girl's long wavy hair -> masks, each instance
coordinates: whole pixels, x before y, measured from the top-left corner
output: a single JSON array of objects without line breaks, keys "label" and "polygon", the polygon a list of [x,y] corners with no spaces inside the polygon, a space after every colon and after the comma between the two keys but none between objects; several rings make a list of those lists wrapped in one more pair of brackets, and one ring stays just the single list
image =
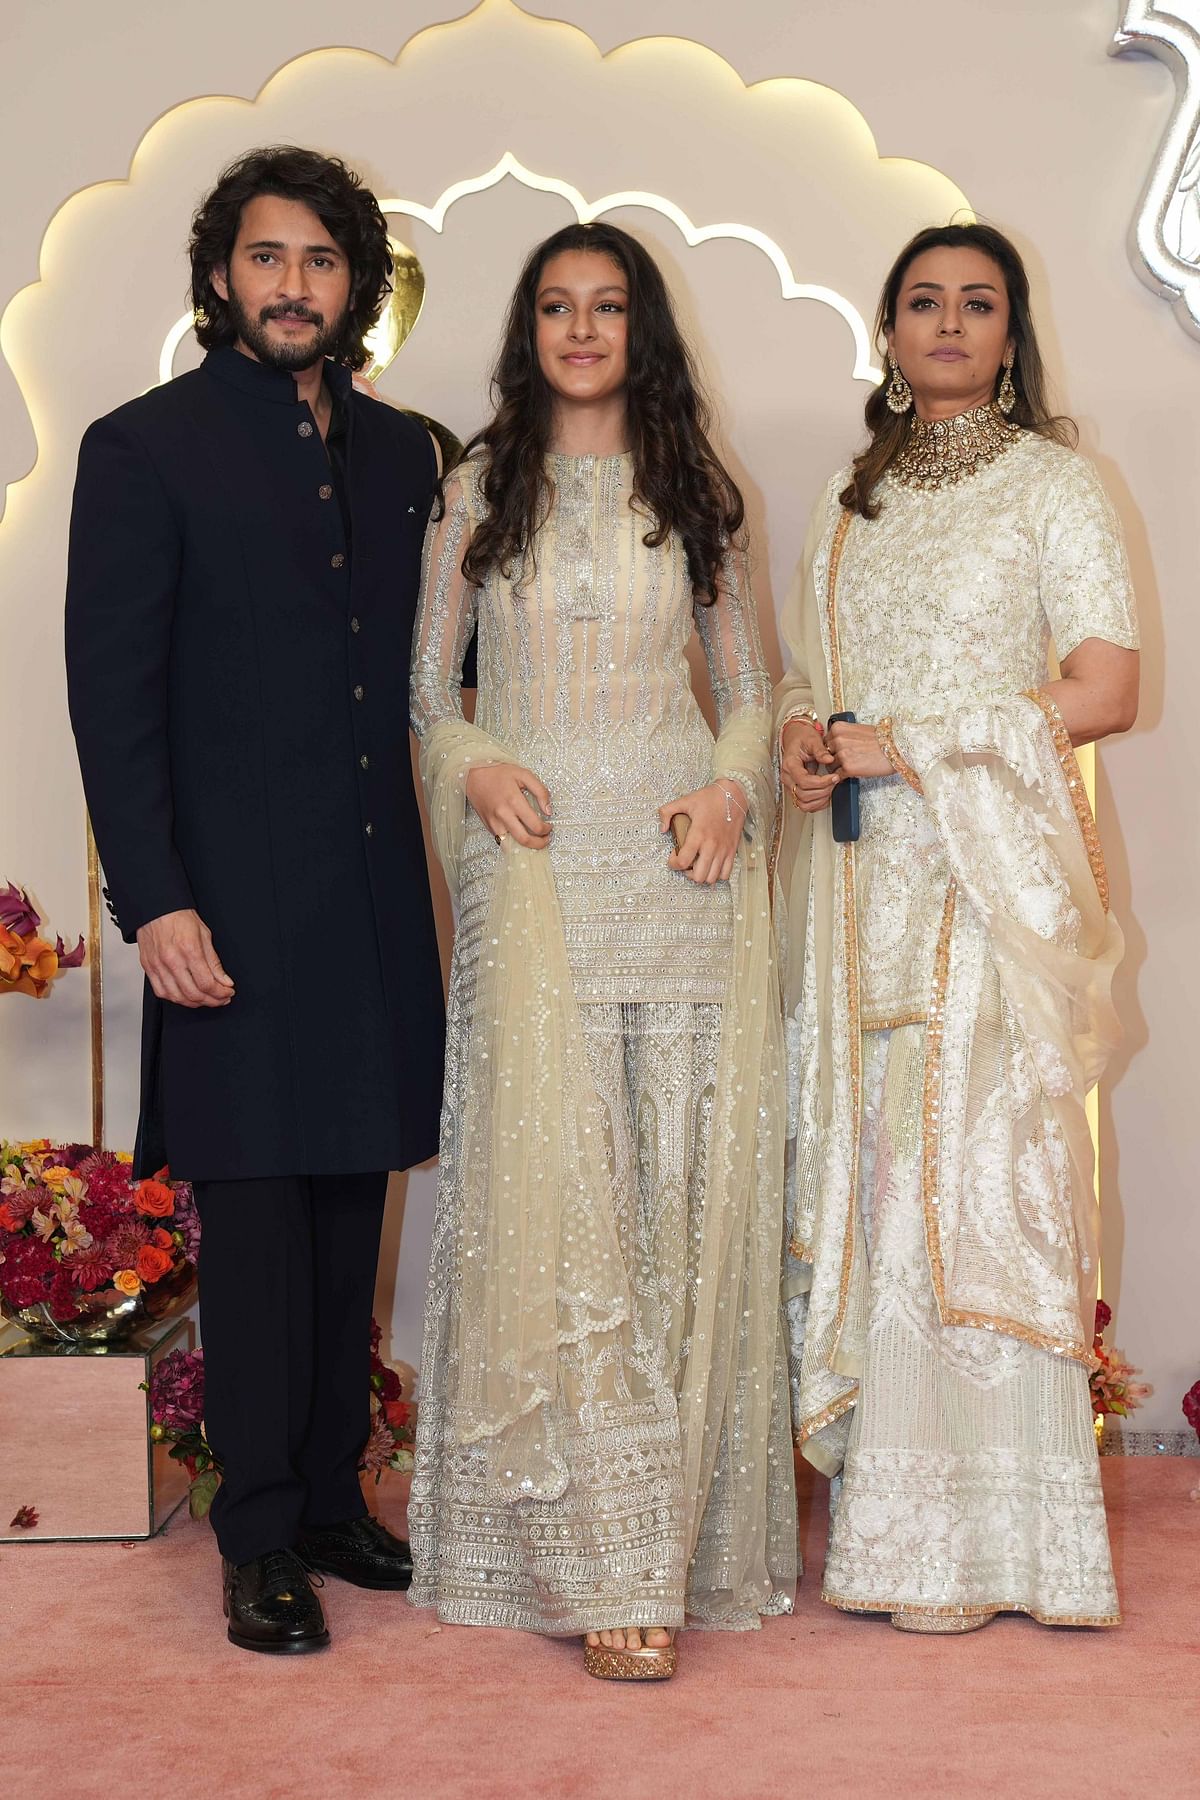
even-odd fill
[{"label": "girl's long wavy hair", "polygon": [[216,291],[211,279],[214,268],[227,268],[234,249],[244,207],[260,194],[301,202],[312,209],[350,262],[351,296],[342,328],[330,352],[334,360],[355,371],[371,361],[364,339],[376,323],[391,288],[392,261],[386,224],[374,195],[340,159],[295,146],[284,145],[252,149],[227,166],[194,215],[190,240],[191,292],[197,340],[205,350],[234,343],[237,335],[229,305]]},{"label": "girl's long wavy hair", "polygon": [[629,446],[634,460],[633,498],[651,524],[642,541],[650,548],[661,546],[674,531],[682,541],[697,602],[710,605],[716,597],[724,548],[744,524],[745,511],[741,492],[710,444],[711,411],[661,273],[650,255],[633,237],[615,226],[601,223],[568,225],[537,246],[527,259],[510,303],[503,340],[491,380],[493,418],[467,445],[463,456],[480,455],[480,491],[488,509],[462,562],[465,577],[480,586],[494,567],[510,578],[532,565],[535,539],[553,504],[553,486],[545,467],[553,422],[554,394],[542,372],[537,351],[537,294],[545,265],[561,252],[584,251],[605,255],[621,269],[628,291],[627,379],[626,398]]},{"label": "girl's long wavy hair", "polygon": [[[1072,420],[1054,413],[1049,404],[1044,366],[1032,317],[1027,271],[1016,247],[1003,233],[988,224],[963,223],[922,229],[904,246],[887,276],[875,319],[876,346],[883,351],[885,330],[894,326],[899,297],[908,268],[918,256],[934,248],[970,248],[985,254],[1001,271],[1009,303],[1009,331],[1015,353],[1012,375],[1017,397],[1011,421],[1048,439],[1073,447],[1079,434]],[[871,440],[854,459],[851,480],[839,496],[842,506],[871,520],[878,516],[879,506],[874,497],[878,483],[905,444],[914,413],[893,414],[886,405],[887,379],[868,396],[864,413]],[[997,374],[996,394],[1002,379],[1002,370]]]}]

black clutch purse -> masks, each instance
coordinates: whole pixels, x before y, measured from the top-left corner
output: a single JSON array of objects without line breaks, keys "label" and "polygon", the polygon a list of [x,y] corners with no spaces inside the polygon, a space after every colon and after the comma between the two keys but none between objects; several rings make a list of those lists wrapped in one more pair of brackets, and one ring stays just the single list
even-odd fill
[{"label": "black clutch purse", "polygon": [[[859,778],[851,777],[837,783],[833,791],[830,804],[832,833],[834,840],[841,843],[856,842],[860,835]],[[851,712],[840,712],[831,716],[828,723],[831,727],[835,722],[856,723],[856,715]]]}]

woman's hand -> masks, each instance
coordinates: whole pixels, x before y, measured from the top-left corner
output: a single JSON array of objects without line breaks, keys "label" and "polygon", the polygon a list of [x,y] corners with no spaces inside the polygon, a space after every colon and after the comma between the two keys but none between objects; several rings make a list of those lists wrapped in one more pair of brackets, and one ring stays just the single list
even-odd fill
[{"label": "woman's hand", "polygon": [[828,806],[837,778],[833,755],[826,745],[821,726],[806,719],[793,719],[784,726],[782,737],[782,779],[785,790],[790,793],[793,805],[804,813],[816,813]]},{"label": "woman's hand", "polygon": [[891,775],[895,772],[879,743],[875,726],[871,724],[852,724],[841,722],[830,725],[827,735],[828,748],[833,757],[837,779],[878,777]]},{"label": "woman's hand", "polygon": [[539,815],[532,801],[548,816],[551,810],[551,797],[545,785],[527,768],[510,764],[480,764],[469,771],[466,780],[466,794],[471,805],[498,842],[509,835],[522,847],[541,850],[547,847],[551,833],[551,824]]},{"label": "woman's hand", "polygon": [[746,796],[740,784],[727,777],[659,808],[660,830],[669,832],[672,816],[687,814],[690,824],[682,849],[673,851],[667,867],[683,872],[695,883],[711,885],[730,879],[746,820]]}]

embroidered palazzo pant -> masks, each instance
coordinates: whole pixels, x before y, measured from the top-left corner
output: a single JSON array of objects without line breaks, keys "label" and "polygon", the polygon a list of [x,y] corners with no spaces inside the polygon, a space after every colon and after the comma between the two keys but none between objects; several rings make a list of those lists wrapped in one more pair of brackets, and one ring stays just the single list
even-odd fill
[{"label": "embroidered palazzo pant", "polygon": [[823,1577],[825,1600],[849,1610],[1021,1611],[1048,1623],[1110,1625],[1118,1618],[1086,1371],[1080,1364],[988,1330],[940,1325],[926,1252],[920,1197],[920,1133],[924,1026],[864,1034],[864,1120],[859,1189],[870,1264],[870,1313],[865,1361]]},{"label": "embroidered palazzo pant", "polygon": [[[676,1627],[704,1608],[703,1595],[721,1592],[727,1528],[719,1460],[689,1572],[677,1397],[689,1377],[689,1328],[722,1009],[718,1004],[586,1004],[581,1012],[591,1071],[607,1119],[606,1148],[621,1247],[633,1303],[631,1349],[623,1352],[612,1334],[585,1338],[560,1350],[560,1407],[568,1422],[563,1446],[571,1477],[562,1498],[498,1503],[487,1494],[484,1455],[479,1446],[456,1447],[446,1428],[454,1380],[455,1220],[440,1216],[435,1232],[410,1530],[416,1572],[411,1597],[449,1622],[572,1634],[627,1625]],[[795,1539],[786,1374],[781,1357],[775,1383],[769,1487],[768,1566],[789,1572],[769,1610],[789,1611]],[[723,1613],[719,1623],[744,1629],[757,1625],[760,1607],[744,1616]]]}]

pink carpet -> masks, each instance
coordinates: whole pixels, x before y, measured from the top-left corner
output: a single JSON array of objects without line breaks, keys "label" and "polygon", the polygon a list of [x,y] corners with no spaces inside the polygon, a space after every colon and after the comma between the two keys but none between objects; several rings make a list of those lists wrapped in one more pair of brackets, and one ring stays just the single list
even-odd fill
[{"label": "pink carpet", "polygon": [[[1182,1800],[1200,1795],[1200,1502],[1188,1498],[1200,1475],[1195,1459],[1108,1459],[1103,1466],[1126,1624],[1112,1632],[1053,1631],[1013,1616],[958,1641],[896,1634],[884,1620],[842,1616],[819,1602],[819,1561],[825,1526],[824,1485],[804,1479],[802,1539],[809,1567],[795,1615],[752,1635],[686,1634],[673,1683],[629,1689],[585,1678],[575,1643],[440,1626],[399,1597],[361,1592],[331,1581],[324,1593],[334,1644],[324,1655],[276,1660],[239,1653],[223,1639],[216,1557],[208,1530],[179,1515],[160,1539],[134,1545],[21,1545],[0,1549],[0,1785],[20,1800],[82,1800],[134,1793],[287,1800],[295,1796],[505,1800],[620,1800],[854,1796],[1037,1796],[1041,1800]],[[381,1489],[383,1515],[400,1527],[403,1495],[400,1483]]]}]

